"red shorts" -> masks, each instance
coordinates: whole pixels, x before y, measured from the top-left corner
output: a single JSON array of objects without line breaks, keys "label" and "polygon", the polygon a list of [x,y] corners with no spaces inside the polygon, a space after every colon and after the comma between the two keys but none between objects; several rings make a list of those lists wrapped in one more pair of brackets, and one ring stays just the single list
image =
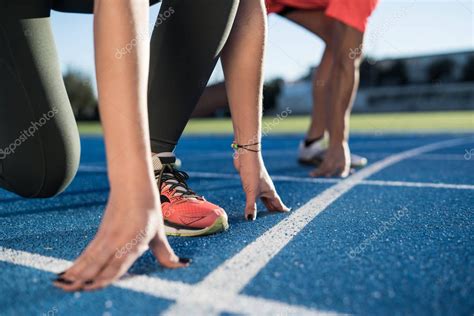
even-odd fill
[{"label": "red shorts", "polygon": [[362,32],[365,32],[367,21],[378,3],[378,0],[266,0],[266,2],[268,13],[278,13],[290,9],[313,10],[320,10],[324,11],[326,16],[330,17],[337,20]]}]

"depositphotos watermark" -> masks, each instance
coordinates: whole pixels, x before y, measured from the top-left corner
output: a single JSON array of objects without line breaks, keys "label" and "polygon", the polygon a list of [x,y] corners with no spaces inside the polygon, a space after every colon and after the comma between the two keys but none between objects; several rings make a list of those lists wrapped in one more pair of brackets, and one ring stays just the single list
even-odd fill
[{"label": "depositphotos watermark", "polygon": [[465,153],[464,156],[465,160],[471,160],[474,156],[474,148],[469,149],[471,150],[465,149]]},{"label": "depositphotos watermark", "polygon": [[393,226],[402,218],[408,216],[408,208],[403,208],[393,213],[391,217],[386,221],[382,221],[381,225],[376,229],[372,233],[369,237],[362,241],[359,245],[354,248],[351,248],[347,254],[351,260],[360,255],[376,240],[389,229]]},{"label": "depositphotos watermark", "polygon": [[282,122],[285,119],[290,115],[292,114],[292,111],[290,107],[286,107],[281,113],[277,114],[275,118],[270,122],[264,122],[262,129],[262,136],[267,136],[269,132]]},{"label": "depositphotos watermark", "polygon": [[146,237],[146,232],[142,229],[135,237],[122,247],[116,249],[115,256],[118,259],[130,252],[134,246],[135,246],[140,242]]},{"label": "depositphotos watermark", "polygon": [[52,307],[52,308],[45,313],[42,313],[43,316],[52,316],[57,315],[59,311],[57,307],[55,306]]},{"label": "depositphotos watermark", "polygon": [[360,44],[358,47],[354,48],[350,48],[349,51],[349,59],[354,60],[359,57],[363,54],[363,50],[364,50],[363,44]]},{"label": "depositphotos watermark", "polygon": [[[117,59],[121,59],[124,56],[131,53],[136,46],[139,41],[145,40],[149,40],[148,35],[148,33],[137,33],[139,34],[123,47],[116,50],[115,56]],[[154,26],[154,28],[155,28],[162,24],[168,19],[175,13],[175,11],[173,7],[169,7],[168,9],[158,15],[157,20]]]},{"label": "depositphotos watermark", "polygon": [[4,148],[0,148],[0,160],[4,159],[8,156],[15,153],[18,148],[30,138],[34,136],[38,131],[42,127],[50,120],[59,112],[57,108],[53,108],[53,109],[44,114],[41,118],[34,122],[31,122],[30,126],[26,129],[20,132],[20,134],[14,141]]}]

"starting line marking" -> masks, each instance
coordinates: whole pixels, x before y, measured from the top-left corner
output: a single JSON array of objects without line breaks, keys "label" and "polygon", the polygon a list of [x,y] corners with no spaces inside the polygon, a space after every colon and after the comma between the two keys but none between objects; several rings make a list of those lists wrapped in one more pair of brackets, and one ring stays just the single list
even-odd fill
[{"label": "starting line marking", "polygon": [[[338,315],[334,313],[328,313],[313,309],[283,303],[277,301],[243,295],[233,296],[234,301],[229,305],[223,305],[228,303],[227,297],[226,293],[209,289],[205,301],[206,305],[218,306],[220,309],[228,311],[232,313],[247,314],[256,314],[255,306],[258,306],[260,312],[269,315],[281,314],[296,315]],[[151,277],[144,275],[137,275],[124,278],[114,284],[114,286],[124,289],[147,294],[159,298],[172,300],[176,300],[192,291],[193,285],[187,284],[182,282],[165,280],[155,277]],[[42,255],[0,247],[0,261],[35,269],[53,273],[57,273],[66,269],[73,264],[70,261]]]},{"label": "starting line marking", "polygon": [[[235,255],[223,263],[196,285],[191,285],[180,282],[168,281],[157,278],[145,276],[136,276],[120,280],[114,285],[123,288],[177,301],[165,313],[169,315],[181,314],[204,315],[214,315],[224,311],[238,313],[263,315],[286,314],[305,315],[324,314],[324,312],[304,307],[289,305],[281,302],[239,294],[262,269],[309,223],[337,199],[367,178],[385,168],[402,161],[424,153],[469,142],[474,139],[461,138],[433,143],[395,154],[377,162],[361,170],[347,179],[337,181],[335,185],[327,189],[263,234]],[[68,267],[72,262],[63,260],[0,247],[0,260],[14,264],[21,265],[50,272],[58,272]]]}]

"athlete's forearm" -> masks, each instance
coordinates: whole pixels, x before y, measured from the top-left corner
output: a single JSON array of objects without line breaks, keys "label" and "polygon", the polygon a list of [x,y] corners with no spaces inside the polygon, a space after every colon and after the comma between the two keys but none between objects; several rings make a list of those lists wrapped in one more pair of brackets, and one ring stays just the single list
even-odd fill
[{"label": "athlete's forearm", "polygon": [[[96,65],[100,110],[105,137],[108,167],[112,193],[120,189],[132,194],[140,192],[153,195],[152,174],[151,168],[147,110],[147,87],[149,56],[148,27],[148,0],[95,0],[95,8],[94,29],[95,33]],[[132,42],[134,47],[127,55],[120,58],[116,57],[114,52]]]},{"label": "athlete's forearm", "polygon": [[232,119],[234,127],[235,140],[240,144],[245,144],[256,143],[260,141],[261,135],[262,97],[263,83],[263,59],[265,46],[266,28],[266,23],[265,10],[263,1],[249,0],[241,0],[239,9],[234,27],[223,51],[222,59],[226,82],[229,103],[232,114]]}]

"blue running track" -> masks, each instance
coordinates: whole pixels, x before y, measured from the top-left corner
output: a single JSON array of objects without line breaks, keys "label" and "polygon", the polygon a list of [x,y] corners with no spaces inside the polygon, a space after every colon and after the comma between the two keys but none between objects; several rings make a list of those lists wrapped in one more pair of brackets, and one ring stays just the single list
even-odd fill
[{"label": "blue running track", "polygon": [[249,223],[243,219],[244,198],[237,175],[232,167],[231,136],[184,137],[176,154],[183,160],[183,169],[191,174],[190,187],[227,210],[231,226],[226,233],[200,238],[169,238],[178,255],[193,258],[193,264],[187,269],[173,271],[160,268],[148,252],[131,269],[130,276],[115,286],[94,293],[64,293],[52,286],[53,272],[58,272],[77,256],[93,237],[98,226],[108,193],[103,140],[98,137],[84,137],[81,168],[75,180],[65,193],[53,199],[26,200],[0,190],[0,315],[112,315],[203,314],[207,315],[262,314],[281,315],[315,313],[353,314],[474,315],[474,136],[463,134],[367,135],[357,134],[351,138],[351,151],[369,158],[369,165],[347,179],[311,179],[306,176],[311,168],[297,165],[296,150],[300,136],[273,136],[264,138],[264,158],[281,196],[293,210],[290,214],[270,214],[261,209],[257,222]]}]

